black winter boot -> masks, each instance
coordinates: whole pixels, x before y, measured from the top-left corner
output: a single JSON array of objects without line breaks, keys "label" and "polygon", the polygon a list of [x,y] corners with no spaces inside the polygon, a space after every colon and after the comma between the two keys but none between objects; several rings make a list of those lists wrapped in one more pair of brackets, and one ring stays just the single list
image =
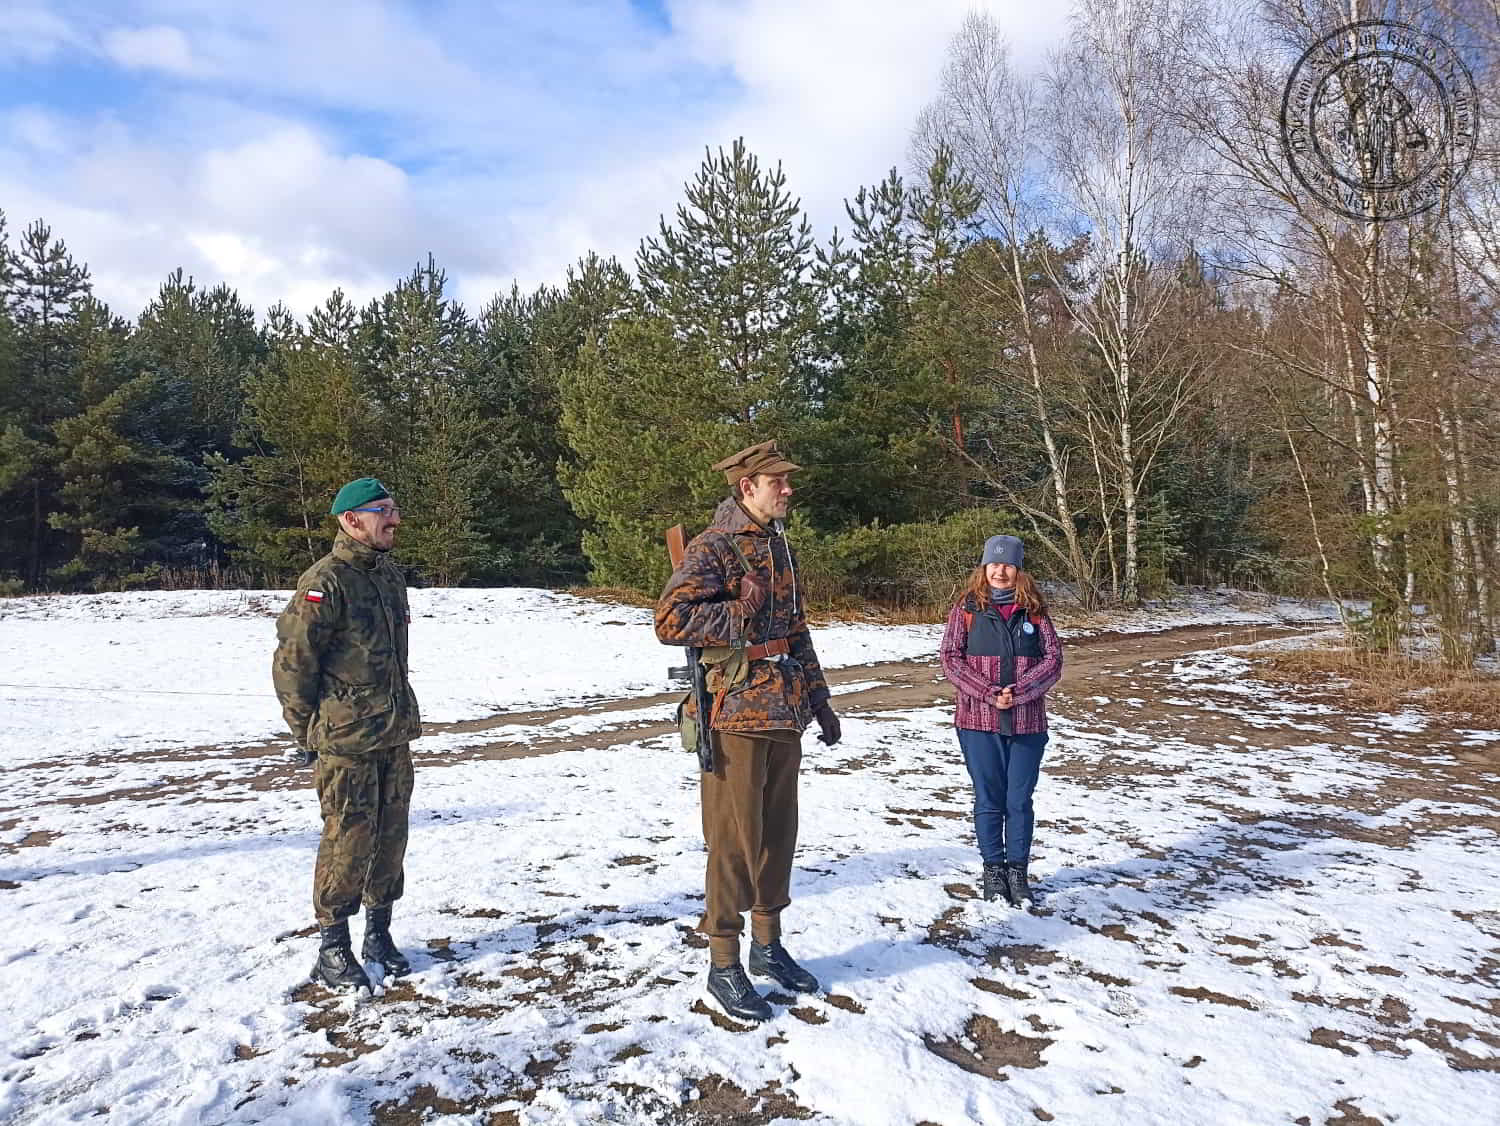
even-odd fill
[{"label": "black winter boot", "polygon": [[724,967],[711,967],[708,976],[708,991],[730,1017],[757,1022],[771,1019],[773,1012],[769,1004],[753,986],[739,963]]},{"label": "black winter boot", "polygon": [[757,976],[771,978],[784,988],[796,993],[811,993],[819,991],[819,985],[815,977],[795,962],[778,939],[764,945],[751,941],[749,957],[749,972]]},{"label": "black winter boot", "polygon": [[320,947],[318,957],[311,974],[311,980],[337,992],[370,989],[370,982],[361,965],[353,956],[347,918],[320,930]]},{"label": "black winter boot", "polygon": [[411,972],[409,961],[394,944],[389,930],[392,913],[391,906],[366,909],[366,922],[361,954],[364,961],[377,961],[391,977],[399,977]]},{"label": "black winter boot", "polygon": [[992,901],[1001,896],[1012,906],[1017,905],[1012,895],[1007,876],[1008,872],[1004,864],[987,864],[983,865],[982,893],[984,901]]},{"label": "black winter boot", "polygon": [[1006,867],[1006,878],[1008,898],[1013,905],[1019,907],[1029,907],[1035,903],[1035,897],[1028,881],[1027,862],[1009,863]]}]

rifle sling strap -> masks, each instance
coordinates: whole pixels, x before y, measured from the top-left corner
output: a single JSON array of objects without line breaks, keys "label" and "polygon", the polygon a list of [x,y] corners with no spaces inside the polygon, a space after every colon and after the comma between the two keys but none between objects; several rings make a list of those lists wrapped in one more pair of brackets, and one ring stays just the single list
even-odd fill
[{"label": "rifle sling strap", "polygon": [[[790,646],[787,638],[771,639],[763,644],[750,645],[744,650],[747,661],[765,660],[771,657],[790,655]],[[727,533],[720,533],[721,539],[735,556],[740,564],[745,575],[750,575],[753,569],[748,559],[733,536]]]}]

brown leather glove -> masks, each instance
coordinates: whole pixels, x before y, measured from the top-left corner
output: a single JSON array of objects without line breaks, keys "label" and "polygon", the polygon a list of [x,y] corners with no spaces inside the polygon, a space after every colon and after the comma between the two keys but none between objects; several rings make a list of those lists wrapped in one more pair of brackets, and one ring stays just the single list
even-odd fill
[{"label": "brown leather glove", "polygon": [[746,573],[740,580],[740,591],[739,600],[745,607],[750,614],[756,613],[766,602],[768,595],[768,586],[759,576]]}]

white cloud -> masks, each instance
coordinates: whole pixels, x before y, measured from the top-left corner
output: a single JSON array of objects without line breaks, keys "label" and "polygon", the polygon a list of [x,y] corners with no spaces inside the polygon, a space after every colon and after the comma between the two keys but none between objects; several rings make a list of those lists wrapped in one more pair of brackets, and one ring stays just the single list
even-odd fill
[{"label": "white cloud", "polygon": [[69,130],[67,121],[58,115],[36,106],[23,106],[4,115],[4,123],[0,130],[11,135],[19,147],[41,154],[56,156],[66,152],[69,139]]},{"label": "white cloud", "polygon": [[200,74],[202,69],[194,60],[187,38],[179,28],[158,25],[144,28],[112,30],[105,35],[103,45],[108,56],[118,63],[128,68],[150,69],[178,75],[188,76]]},{"label": "white cloud", "polygon": [[275,273],[279,262],[241,235],[230,231],[187,233],[187,240],[214,269],[224,276],[234,276],[244,278],[256,278]]},{"label": "white cloud", "polygon": [[[833,0],[808,5],[794,0],[679,0],[686,44],[704,57],[724,59],[741,79],[745,96],[715,123],[722,141],[741,134],[762,157],[782,159],[792,190],[800,192],[811,215],[823,227],[844,221],[842,201],[863,185],[880,180],[892,166],[905,166],[910,136],[918,112],[934,96],[950,39],[967,12],[977,6],[969,0],[930,0],[921,4]],[[1014,1],[987,5],[1011,35],[1018,54],[1036,56],[1060,31],[1067,10],[1061,5],[1048,10]]]},{"label": "white cloud", "polygon": [[0,64],[12,58],[27,61],[41,61],[49,59],[65,48],[80,46],[80,38],[69,23],[45,6],[27,3],[22,0],[7,0],[0,7]]},{"label": "white cloud", "polygon": [[[380,293],[432,251],[472,310],[516,279],[525,287],[561,280],[567,266],[589,249],[632,263],[636,245],[676,206],[706,147],[725,145],[741,134],[766,164],[781,162],[821,236],[844,221],[841,200],[905,162],[911,126],[935,88],[948,40],[970,6],[967,0],[822,0],[671,0],[671,31],[650,28],[625,0],[588,0],[568,9],[462,0],[410,10],[395,3],[269,1],[225,9],[188,0],[132,0],[89,36],[142,96],[132,111],[101,105],[88,115],[46,106],[0,116],[0,201],[15,226],[42,214],[92,268],[101,297],[133,314],[179,264],[205,282],[227,281],[261,311],[277,299],[305,312],[338,285],[359,299]],[[992,5],[1024,62],[1055,39],[1064,18],[1012,0]],[[51,42],[68,33],[58,20]]]},{"label": "white cloud", "polygon": [[336,285],[361,299],[379,294],[415,261],[419,236],[460,242],[446,218],[425,212],[403,170],[368,156],[341,154],[306,126],[283,122],[266,125],[252,137],[194,153],[164,153],[145,136],[108,127],[69,138],[84,154],[80,159],[54,163],[45,178],[37,176],[38,161],[10,160],[0,139],[0,194],[13,227],[42,216],[92,270],[97,294],[124,312],[133,313],[152,297],[165,275],[179,266],[207,285],[226,280],[261,311],[279,299],[303,311],[322,301]]}]

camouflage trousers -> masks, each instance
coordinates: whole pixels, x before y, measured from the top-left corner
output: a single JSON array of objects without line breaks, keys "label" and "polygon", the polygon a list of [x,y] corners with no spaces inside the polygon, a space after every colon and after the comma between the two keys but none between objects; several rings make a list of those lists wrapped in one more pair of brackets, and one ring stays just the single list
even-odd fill
[{"label": "camouflage trousers", "polygon": [[319,926],[327,927],[356,913],[362,900],[367,907],[386,907],[403,894],[403,862],[407,842],[409,809],[413,786],[413,769],[408,745],[353,755],[320,754],[317,760],[315,782],[324,823],[316,864],[314,880],[314,909]]},{"label": "camouflage trousers", "polygon": [[752,937],[764,943],[780,937],[780,913],[789,903],[790,877],[798,830],[798,779],[801,755],[800,739],[793,731],[745,734],[715,731],[715,771],[701,775],[700,789],[703,827],[707,853],[704,913],[696,930],[710,937],[711,953],[716,965],[737,960],[743,912],[751,912]]}]

